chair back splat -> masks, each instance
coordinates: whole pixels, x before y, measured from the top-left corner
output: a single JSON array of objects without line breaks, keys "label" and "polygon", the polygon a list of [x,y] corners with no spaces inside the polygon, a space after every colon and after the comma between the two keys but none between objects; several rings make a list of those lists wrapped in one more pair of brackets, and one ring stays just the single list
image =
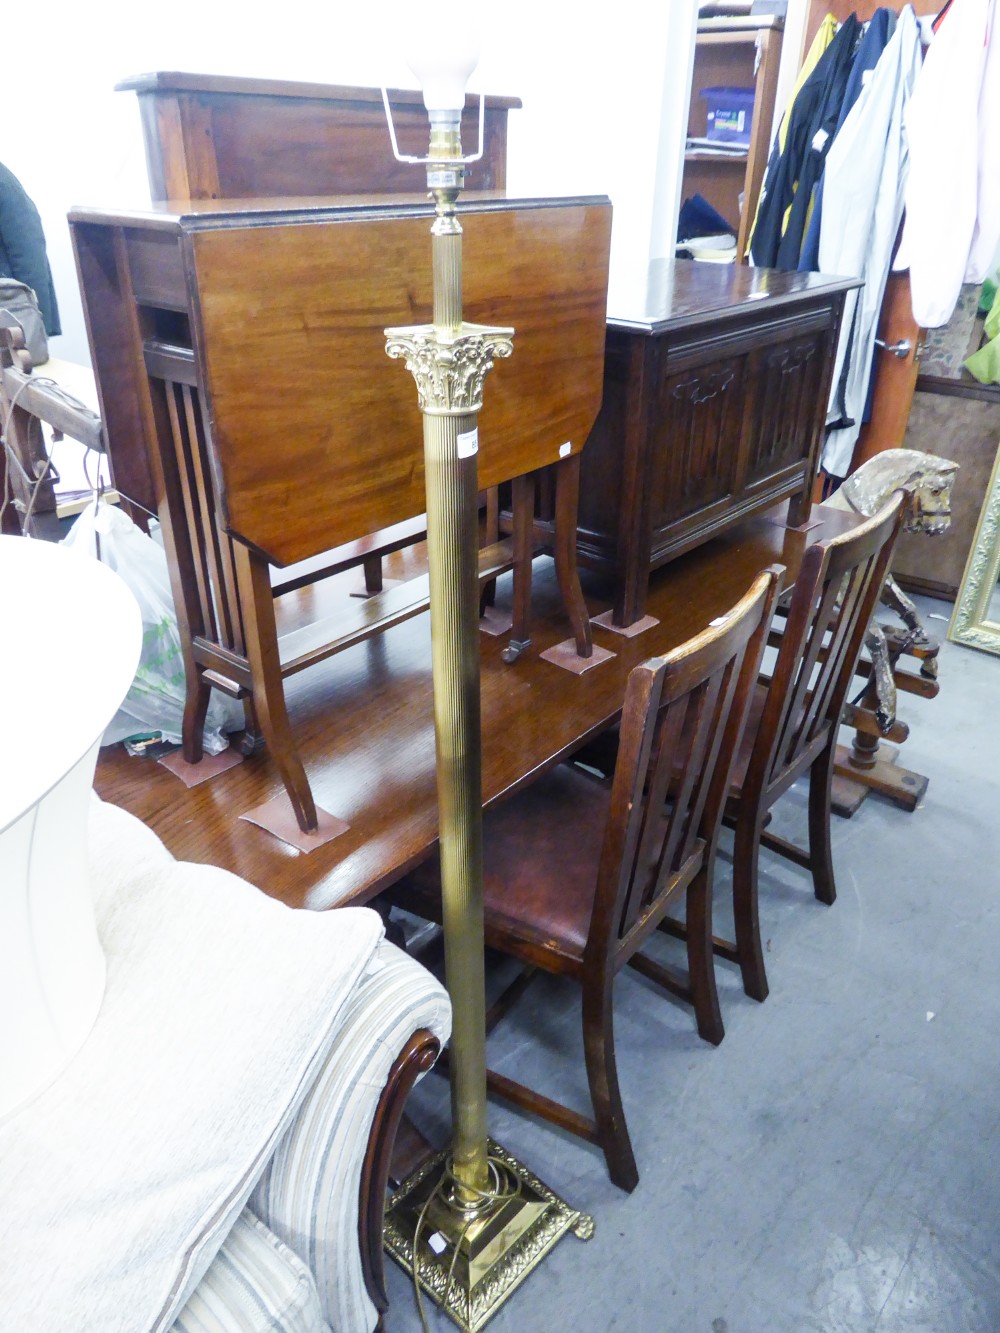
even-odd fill
[{"label": "chair back splat", "polygon": [[743,599],[716,626],[710,627],[668,656],[643,663],[631,672],[627,685],[606,830],[600,861],[594,918],[588,942],[589,963],[617,954],[620,967],[659,922],[667,902],[684,890],[704,864],[707,848],[714,849],[736,741],[742,731],[779,583],[778,570],[761,574]]},{"label": "chair back splat", "polygon": [[753,783],[752,769],[759,769],[758,781],[774,800],[809,766],[839,721],[867,628],[887,573],[896,534],[903,518],[903,497],[901,493],[879,513],[855,531],[810,548],[803,559],[769,690],[748,779]]},{"label": "chair back splat", "polygon": [[[830,905],[836,897],[830,833],[830,794],[839,724],[866,633],[888,571],[894,545],[904,517],[904,496],[900,491],[879,513],[849,533],[808,548],[800,567],[770,681],[759,687],[755,709],[734,772],[729,815],[734,825],[733,897],[736,943],[714,940],[715,953],[740,965],[745,993],[760,1001],[769,994],[758,917],[757,870],[761,843],[812,872],[815,897]],[[769,808],[804,773],[809,775],[808,851],[766,829]]]}]

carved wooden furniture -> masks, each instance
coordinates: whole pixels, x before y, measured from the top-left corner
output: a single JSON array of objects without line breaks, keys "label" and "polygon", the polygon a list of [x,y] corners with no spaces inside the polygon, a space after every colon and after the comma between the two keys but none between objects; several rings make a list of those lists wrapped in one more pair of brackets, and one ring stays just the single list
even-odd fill
[{"label": "carved wooden furniture", "polygon": [[[116,91],[134,91],[138,97],[151,193],[155,200],[242,198],[369,193],[398,196],[413,191],[413,168],[395,161],[389,151],[385,116],[380,89],[176,72],[158,72],[125,79],[116,85]],[[522,105],[518,98],[489,96],[485,99],[484,156],[467,170],[467,187],[474,190],[505,189],[507,112]],[[427,118],[420,92],[391,89],[389,97],[401,150],[421,156],[426,150]],[[469,95],[463,115],[463,142],[476,143],[479,99]]]},{"label": "carved wooden furniture", "polygon": [[[177,857],[211,862],[254,880],[284,902],[318,909],[371,899],[432,853],[438,836],[430,644],[427,617],[414,617],[387,630],[377,641],[378,652],[362,642],[327,660],[321,671],[300,673],[288,700],[289,715],[318,798],[351,824],[346,833],[305,857],[289,856],[287,848],[231,814],[257,805],[281,791],[281,778],[273,757],[267,752],[189,790],[161,766],[130,759],[120,746],[102,752],[97,775],[98,794],[131,810],[154,828]],[[649,610],[660,622],[635,638],[619,638],[596,626],[594,640],[615,648],[616,656],[579,678],[554,669],[533,650],[512,670],[501,662],[502,641],[483,636],[481,644],[483,799],[485,809],[513,794],[619,720],[629,671],[652,655],[666,654],[732,606],[762,569],[779,562],[793,584],[805,553],[813,543],[856,529],[861,519],[817,505],[815,527],[804,530],[786,528],[783,506],[752,519],[658,571],[650,581]],[[542,651],[565,637],[565,616],[552,568],[542,564],[535,573],[532,626],[535,645]],[[286,629],[309,623],[312,613],[307,591],[282,599],[279,608]],[[592,610],[608,604],[597,597]]]},{"label": "carved wooden furniture", "polygon": [[[831,787],[831,808],[838,816],[852,818],[872,790],[911,814],[923,799],[929,783],[928,778],[898,764],[899,747],[910,735],[909,725],[897,715],[888,731],[883,731],[878,722],[877,711],[880,703],[871,661],[865,656],[857,662],[856,677],[865,682],[857,696],[845,703],[842,722],[855,729],[851,744],[836,746],[835,769]],[[940,690],[937,674],[938,640],[930,635],[924,642],[915,642],[905,627],[884,626],[890,667],[896,691],[929,699],[935,698]],[[917,665],[916,669],[903,667],[900,658],[912,659]]]},{"label": "carved wooden furniture", "polygon": [[[734,767],[730,807],[735,823],[733,890],[736,944],[715,940],[716,953],[740,965],[745,993],[762,1002],[768,992],[757,910],[757,869],[761,844],[812,872],[816,899],[831,905],[836,895],[830,840],[830,790],[839,725],[866,629],[877,604],[904,515],[904,497],[899,493],[873,518],[853,532],[813,546],[806,554],[790,602],[770,683],[758,687],[744,739]],[[809,773],[808,852],[767,830],[769,809],[799,777]]]},{"label": "carved wooden furniture", "polygon": [[[485,943],[523,962],[529,976],[539,969],[569,978],[581,987],[584,1048],[594,1120],[492,1071],[487,1074],[488,1087],[501,1097],[601,1147],[613,1183],[630,1192],[639,1180],[617,1079],[613,1029],[613,980],[626,964],[694,1004],[700,1035],[717,1044],[724,1034],[713,973],[711,896],[715,847],[732,761],[742,732],[768,632],[780,575],[767,571],[721,621],[667,655],[634,667],[625,690],[617,765],[610,783],[571,765],[560,765],[518,796],[491,811],[484,821]],[[686,901],[689,976],[681,980],[640,951],[674,904]],[[440,871],[436,855],[393,889],[392,901],[432,920],[441,920]],[[525,987],[523,972],[490,1011],[498,1018]]]},{"label": "carved wooden furniture", "polygon": [[[155,201],[282,198],[361,193],[396,198],[414,191],[413,168],[396,163],[389,148],[384,110],[379,89],[174,72],[155,72],[122,80],[115,89],[137,93],[151,198]],[[116,375],[100,374],[101,409],[108,433],[115,486],[152,511],[158,500],[135,393]],[[484,158],[472,167],[466,181],[471,189],[502,190],[506,183],[507,112],[520,106],[518,98],[486,98]],[[389,98],[402,147],[422,154],[426,148],[426,116],[420,93],[392,90]],[[479,99],[469,97],[463,119],[465,140],[474,142]],[[97,366],[97,351],[91,338],[91,350]]]},{"label": "carved wooden furniture", "polygon": [[785,495],[795,495],[788,520],[795,525],[808,522],[825,421],[822,398],[828,391],[844,296],[858,281],[820,275],[801,275],[684,260],[653,263],[641,307],[610,310],[602,409],[582,460],[578,547],[582,561],[611,575],[614,591],[613,624],[624,629],[642,620],[648,572]]},{"label": "carved wooden furniture", "polygon": [[602,408],[582,460],[578,546],[581,559],[611,575],[614,585],[614,624],[627,627],[644,617],[648,572],[785,496],[794,496],[788,519],[794,526],[807,522],[822,440],[826,401],[844,296],[856,281],[680,260],[652,264],[644,311],[630,313],[610,312]]},{"label": "carved wooden furniture", "polygon": [[[185,755],[196,762],[210,686],[250,698],[303,830],[316,828],[315,803],[288,723],[282,679],[427,607],[426,589],[394,588],[359,605],[353,624],[341,617],[278,640],[269,565],[280,567],[279,592],[316,578],[316,558],[328,570],[374,533],[382,550],[424,507],[421,429],[411,380],[385,358],[383,328],[430,318],[429,204],[351,199],[201,203],[130,213],[75,209],[71,222],[97,375],[140,424],[153,471],[186,653]],[[462,205],[466,266],[465,308],[471,321],[515,326],[515,354],[493,375],[479,427],[479,481],[486,488],[556,462],[562,485],[572,498],[580,450],[598,413],[611,211],[605,200],[517,201],[484,197]],[[569,523],[559,569],[580,653],[591,646]],[[482,554],[485,581],[515,563],[510,543]],[[530,571],[530,552],[520,551],[522,576]]]}]

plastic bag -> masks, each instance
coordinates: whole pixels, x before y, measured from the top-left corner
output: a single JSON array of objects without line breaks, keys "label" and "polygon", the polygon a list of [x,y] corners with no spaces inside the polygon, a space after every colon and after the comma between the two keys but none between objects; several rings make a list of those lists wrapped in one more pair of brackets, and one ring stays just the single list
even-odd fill
[{"label": "plastic bag", "polygon": [[[143,641],[140,662],[133,682],[121,708],[105,732],[101,743],[108,746],[140,732],[159,731],[167,742],[180,743],[185,697],[185,673],[178,624],[171,592],[165,551],[121,510],[102,500],[89,506],[80,514],[61,544],[87,555],[97,556],[99,539],[99,558],[124,580],[139,602],[143,623]],[[207,753],[216,754],[227,748],[228,742],[223,733],[244,727],[243,704],[213,690],[202,742]]]}]

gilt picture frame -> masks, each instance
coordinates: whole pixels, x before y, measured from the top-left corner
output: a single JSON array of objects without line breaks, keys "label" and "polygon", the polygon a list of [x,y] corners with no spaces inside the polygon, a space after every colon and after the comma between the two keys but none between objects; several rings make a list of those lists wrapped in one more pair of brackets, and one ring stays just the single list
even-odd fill
[{"label": "gilt picture frame", "polygon": [[1000,596],[997,589],[1000,576],[1000,448],[998,448],[949,626],[948,639],[952,642],[1000,655]]}]

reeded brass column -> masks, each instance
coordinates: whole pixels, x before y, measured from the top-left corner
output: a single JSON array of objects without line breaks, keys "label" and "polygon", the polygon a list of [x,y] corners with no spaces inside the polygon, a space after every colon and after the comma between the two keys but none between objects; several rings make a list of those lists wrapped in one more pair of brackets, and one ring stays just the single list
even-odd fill
[{"label": "reeded brass column", "polygon": [[496,357],[511,356],[513,329],[478,326],[462,321],[462,233],[455,209],[463,172],[458,112],[432,112],[427,181],[437,207],[432,229],[433,325],[386,329],[388,356],[404,359],[416,382],[423,421],[443,918],[447,983],[454,1010],[450,1057],[452,1120],[452,1147],[417,1169],[396,1191],[386,1212],[386,1247],[413,1274],[418,1294],[425,1289],[461,1328],[476,1333],[568,1229],[585,1239],[593,1233],[593,1219],[569,1207],[528,1169],[487,1136],[481,750],[478,609],[478,417],[484,380]]},{"label": "reeded brass column", "polygon": [[444,937],[447,981],[452,1000],[451,1081],[454,1174],[461,1201],[471,1207],[488,1192],[482,862],[482,821],[478,612],[477,469],[477,416],[482,404],[482,383],[496,356],[510,356],[513,330],[467,325],[462,323],[462,231],[454,208],[461,183],[461,143],[456,125],[432,130],[428,184],[436,200],[436,217],[432,226],[433,326],[386,330],[388,355],[403,358],[416,379],[423,422]]}]

